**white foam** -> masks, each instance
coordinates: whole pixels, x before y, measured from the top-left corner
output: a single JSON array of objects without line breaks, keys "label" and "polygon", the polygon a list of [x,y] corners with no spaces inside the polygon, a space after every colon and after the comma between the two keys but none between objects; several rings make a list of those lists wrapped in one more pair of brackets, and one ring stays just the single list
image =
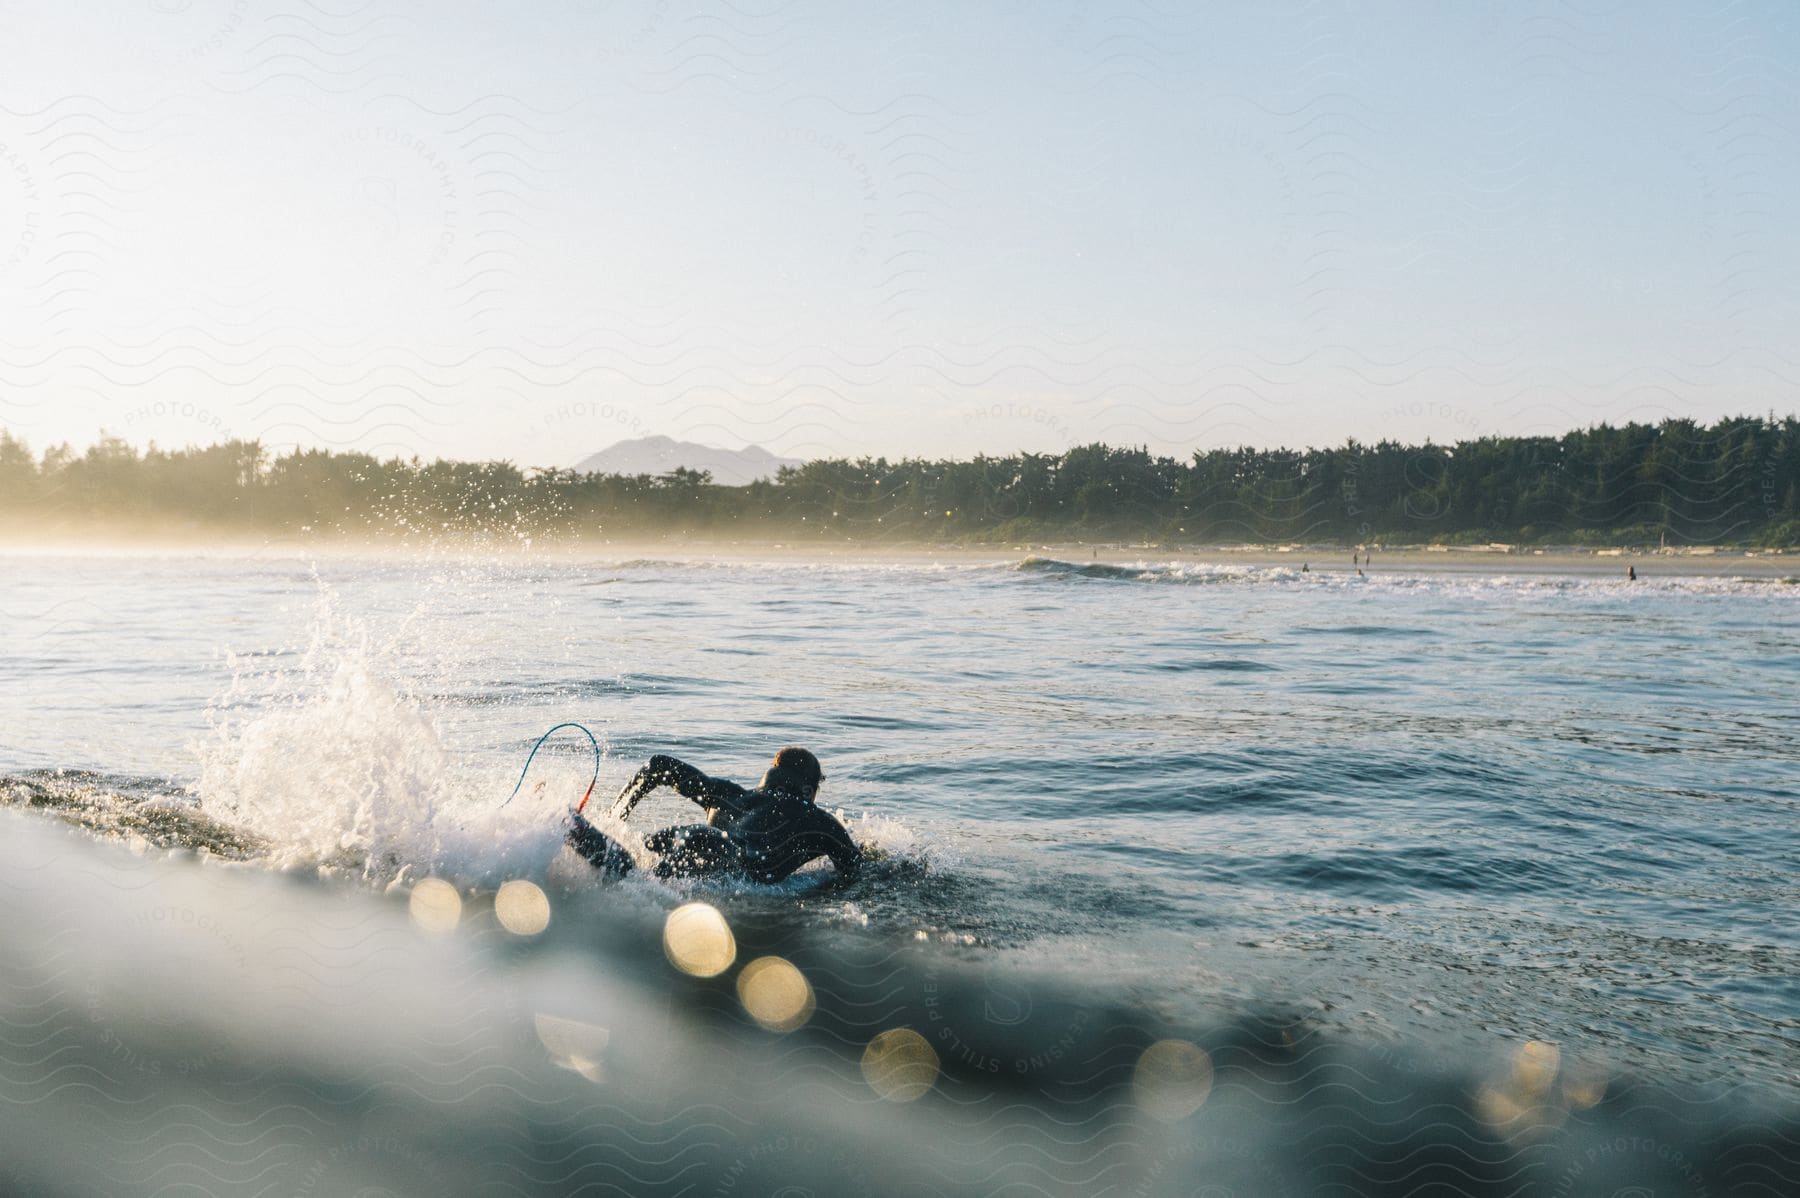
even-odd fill
[{"label": "white foam", "polygon": [[1308,571],[1285,565],[1167,561],[1067,562],[1050,559],[1028,559],[1028,563],[1050,576],[1086,577],[1098,584],[1128,582],[1200,585],[1210,584],[1282,587],[1311,587],[1332,591],[1393,591],[1479,600],[1568,598],[1579,601],[1647,598],[1653,596],[1741,596],[1800,601],[1800,586],[1786,576],[1656,575],[1628,580],[1623,574],[1563,573],[1525,569],[1513,573],[1414,569],[1376,565],[1365,575],[1339,569]]},{"label": "white foam", "polygon": [[271,846],[269,865],[360,876],[378,883],[437,874],[466,885],[496,885],[511,877],[543,877],[560,844],[543,804],[527,800],[501,811],[491,791],[469,785],[452,770],[439,731],[390,666],[398,654],[379,649],[364,626],[337,613],[331,590],[321,586],[308,646],[295,664],[276,658],[233,658],[233,685],[209,709],[210,736],[196,746],[200,774],[194,789],[205,811],[263,836]]}]

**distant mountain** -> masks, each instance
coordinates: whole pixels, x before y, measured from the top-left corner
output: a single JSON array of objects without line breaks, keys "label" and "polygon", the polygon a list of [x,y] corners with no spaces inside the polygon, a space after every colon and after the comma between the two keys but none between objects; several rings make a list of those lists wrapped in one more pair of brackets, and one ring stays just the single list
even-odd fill
[{"label": "distant mountain", "polygon": [[751,445],[742,450],[730,450],[689,442],[683,442],[661,435],[619,442],[578,462],[574,468],[577,473],[599,473],[625,475],[662,475],[679,468],[709,472],[715,484],[731,486],[744,485],[760,479],[772,479],[783,466],[802,466],[803,460],[777,457],[759,446]]}]

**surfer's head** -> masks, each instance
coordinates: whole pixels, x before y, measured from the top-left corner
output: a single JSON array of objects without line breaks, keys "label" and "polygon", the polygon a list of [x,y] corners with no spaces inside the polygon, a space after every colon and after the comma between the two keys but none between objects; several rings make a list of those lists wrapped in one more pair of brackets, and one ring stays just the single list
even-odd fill
[{"label": "surfer's head", "polygon": [[822,768],[816,756],[807,749],[789,746],[780,750],[775,756],[761,783],[761,789],[796,794],[809,800],[813,799],[823,778]]}]

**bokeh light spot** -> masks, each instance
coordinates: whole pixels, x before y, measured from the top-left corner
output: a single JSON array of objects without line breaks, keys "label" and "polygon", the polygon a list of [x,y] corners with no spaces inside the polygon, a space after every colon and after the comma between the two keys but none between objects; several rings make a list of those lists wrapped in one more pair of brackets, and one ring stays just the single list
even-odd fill
[{"label": "bokeh light spot", "polygon": [[436,878],[426,878],[413,887],[409,900],[409,911],[414,922],[424,929],[435,932],[445,932],[455,929],[461,919],[462,898],[449,882]]},{"label": "bokeh light spot", "polygon": [[736,943],[729,926],[721,913],[708,904],[695,902],[683,905],[670,912],[666,919],[663,937],[665,953],[676,969],[693,976],[706,978],[718,976],[730,967],[736,958]]},{"label": "bokeh light spot", "polygon": [[896,1028],[881,1033],[869,1042],[862,1057],[861,1068],[866,1081],[880,1098],[899,1103],[912,1102],[927,1093],[935,1083],[940,1065],[938,1054],[923,1036],[910,1028]]},{"label": "bokeh light spot", "polygon": [[1532,1040],[1522,1044],[1513,1056],[1510,1082],[1516,1092],[1531,1099],[1540,1099],[1548,1092],[1559,1071],[1561,1055],[1559,1046],[1548,1041]]},{"label": "bokeh light spot", "polygon": [[1564,1121],[1568,1108],[1558,1101],[1553,1088],[1562,1070],[1562,1052],[1554,1042],[1531,1040],[1522,1044],[1510,1054],[1504,1076],[1480,1089],[1476,1096],[1476,1108],[1482,1118],[1496,1129],[1514,1137],[1533,1137],[1552,1131]]},{"label": "bokeh light spot", "polygon": [[815,1007],[814,995],[809,982],[797,968],[785,959],[773,956],[760,958],[746,965],[736,981],[739,998],[746,1010],[757,1023],[770,1030],[785,1033],[797,1029],[809,1019]]},{"label": "bokeh light spot", "polygon": [[1209,1055],[1195,1044],[1182,1040],[1163,1040],[1151,1045],[1141,1056],[1134,1070],[1133,1087],[1137,1103],[1148,1113],[1162,1121],[1173,1122],[1184,1118],[1198,1110],[1210,1093],[1213,1082],[1213,1067]]},{"label": "bokeh light spot", "polygon": [[1607,1089],[1607,1078],[1600,1069],[1592,1065],[1578,1065],[1565,1068],[1560,1090],[1564,1102],[1571,1110],[1585,1110],[1597,1106],[1605,1097]]},{"label": "bokeh light spot", "polygon": [[538,1013],[534,1020],[537,1033],[552,1062],[561,1068],[567,1069],[597,1083],[607,1080],[602,1059],[612,1034],[606,1028],[579,1021]]},{"label": "bokeh light spot", "polygon": [[545,930],[550,920],[551,910],[548,898],[538,886],[527,880],[511,880],[501,886],[495,897],[494,906],[496,918],[507,931],[520,936],[534,936]]}]

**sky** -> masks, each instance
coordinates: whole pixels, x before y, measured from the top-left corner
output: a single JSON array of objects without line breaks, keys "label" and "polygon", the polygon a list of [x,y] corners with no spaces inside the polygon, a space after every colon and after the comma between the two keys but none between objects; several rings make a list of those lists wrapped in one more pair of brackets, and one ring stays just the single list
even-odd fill
[{"label": "sky", "polygon": [[619,439],[657,434],[801,457],[1050,452],[1100,440],[1184,457],[1197,449],[1557,433],[1599,422],[1794,412],[1800,342],[1800,9],[1790,3],[1174,4],[601,0],[507,4],[486,0],[119,0],[119,4],[9,3],[0,44],[0,427],[38,447],[111,435],[169,446],[227,440],[563,467]]}]

